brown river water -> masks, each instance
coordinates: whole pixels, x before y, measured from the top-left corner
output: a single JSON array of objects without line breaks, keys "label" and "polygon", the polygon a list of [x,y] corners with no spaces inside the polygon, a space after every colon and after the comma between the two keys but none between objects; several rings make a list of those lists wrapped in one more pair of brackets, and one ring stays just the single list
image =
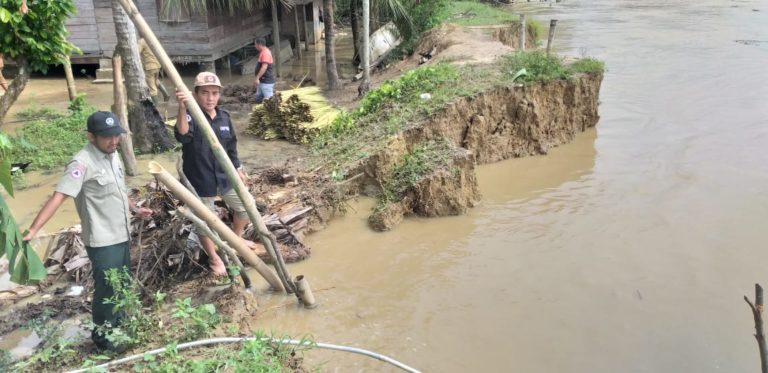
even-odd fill
[{"label": "brown river water", "polygon": [[[552,6],[534,4],[516,9],[543,20],[559,18],[555,49],[567,55],[592,55],[605,61],[608,68],[602,88],[599,125],[546,156],[519,159],[478,167],[483,202],[464,216],[433,219],[409,218],[392,232],[377,233],[367,229],[366,218],[373,201],[361,200],[324,230],[307,238],[314,254],[309,260],[289,266],[292,275],[306,274],[321,305],[312,311],[296,308],[287,296],[259,296],[262,312],[253,325],[281,335],[311,335],[318,341],[356,346],[388,355],[425,372],[740,372],[760,369],[751,313],[741,296],[753,296],[753,283],[768,284],[768,231],[762,226],[768,219],[768,86],[768,2],[755,0],[643,1],[617,0],[567,1]],[[341,353],[317,351],[307,357],[327,372],[397,371],[378,361]]]}]

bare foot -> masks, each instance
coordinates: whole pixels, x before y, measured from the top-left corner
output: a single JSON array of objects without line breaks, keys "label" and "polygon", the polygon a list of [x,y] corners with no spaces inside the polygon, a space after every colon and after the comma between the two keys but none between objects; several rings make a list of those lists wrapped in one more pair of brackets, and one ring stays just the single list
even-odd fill
[{"label": "bare foot", "polygon": [[209,259],[209,266],[215,276],[221,277],[222,276],[226,276],[227,274],[226,268],[220,258],[215,258],[217,259]]},{"label": "bare foot", "polygon": [[262,244],[252,241],[243,239],[247,247],[253,251],[258,255],[262,254],[266,254],[266,249]]}]

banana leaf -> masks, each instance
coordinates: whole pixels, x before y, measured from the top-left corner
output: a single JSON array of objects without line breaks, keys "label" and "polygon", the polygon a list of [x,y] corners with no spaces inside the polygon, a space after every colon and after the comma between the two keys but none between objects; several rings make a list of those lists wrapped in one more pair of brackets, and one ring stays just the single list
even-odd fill
[{"label": "banana leaf", "polygon": [[19,230],[10,210],[1,194],[0,196],[0,245],[2,245],[2,250],[0,250],[0,257],[7,255],[9,261],[9,265],[8,269],[11,274],[11,281],[23,285],[36,285],[48,275],[42,262],[34,250],[28,242],[22,240],[23,237]]}]

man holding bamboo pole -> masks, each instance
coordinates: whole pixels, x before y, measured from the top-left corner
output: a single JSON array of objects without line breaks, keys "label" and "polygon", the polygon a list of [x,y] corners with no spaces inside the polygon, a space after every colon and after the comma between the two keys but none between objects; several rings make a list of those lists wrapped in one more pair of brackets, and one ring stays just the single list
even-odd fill
[{"label": "man holding bamboo pole", "polygon": [[[176,93],[179,104],[178,118],[175,128],[175,137],[182,145],[183,172],[198,195],[210,210],[215,212],[215,199],[219,195],[234,213],[232,231],[241,237],[249,220],[245,207],[230,184],[222,166],[218,164],[210,145],[203,136],[198,126],[210,126],[224,149],[242,181],[246,182],[247,178],[238,156],[236,135],[228,113],[217,106],[222,86],[219,78],[211,72],[202,72],[196,77],[192,97],[188,97],[182,92]],[[209,266],[215,276],[226,276],[226,269],[216,250],[214,242],[201,231],[197,231],[202,246],[209,258]],[[192,98],[197,102],[206,117],[207,123],[196,123],[186,109],[184,101]],[[258,245],[246,240],[247,245],[253,249]]]}]

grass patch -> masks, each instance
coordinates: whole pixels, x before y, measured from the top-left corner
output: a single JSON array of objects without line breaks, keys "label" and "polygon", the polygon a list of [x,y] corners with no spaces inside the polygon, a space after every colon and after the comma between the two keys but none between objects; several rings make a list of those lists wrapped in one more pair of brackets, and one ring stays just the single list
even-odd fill
[{"label": "grass patch", "polygon": [[449,144],[442,142],[427,142],[421,144],[410,152],[405,154],[402,158],[393,168],[386,177],[384,184],[382,200],[385,203],[400,200],[410,188],[414,186],[425,176],[438,169],[447,167],[450,164],[452,151]]},{"label": "grass patch", "polygon": [[15,162],[33,162],[26,170],[45,169],[52,169],[66,164],[87,142],[85,135],[85,127],[88,116],[96,110],[86,105],[71,107],[68,113],[58,113],[47,108],[26,110],[18,115],[22,118],[36,118],[38,119],[18,129],[12,138],[13,148],[11,159]]},{"label": "grass patch", "polygon": [[381,140],[398,132],[422,118],[430,115],[455,98],[474,94],[478,85],[466,80],[478,78],[481,74],[471,77],[466,75],[466,68],[461,68],[445,63],[432,66],[417,68],[406,73],[397,80],[388,81],[366,95],[356,110],[340,115],[331,125],[327,126],[313,142],[312,147],[318,158],[330,163],[333,179],[340,180],[346,177],[344,170],[346,164],[366,157],[382,146]]},{"label": "grass patch", "polygon": [[605,65],[602,61],[592,58],[587,57],[579,60],[570,65],[571,70],[577,73],[603,73],[605,70]]},{"label": "grass patch", "polygon": [[574,73],[556,56],[552,55],[548,56],[543,52],[536,51],[532,52],[518,52],[504,57],[504,66],[514,72],[525,69],[527,74],[520,76],[516,81],[529,83],[565,79],[570,79]]},{"label": "grass patch", "polygon": [[553,55],[547,56],[544,52],[538,51],[531,52],[519,52],[504,57],[503,63],[506,68],[515,73],[523,69],[528,73],[521,76],[515,81],[529,83],[542,82],[554,80],[565,80],[572,79],[576,74],[583,73],[602,73],[604,70],[604,62],[591,58],[584,58],[568,65],[564,64],[558,56]]},{"label": "grass patch", "polygon": [[515,21],[519,18],[509,11],[507,11],[500,7],[473,1],[449,1],[439,14],[439,17],[444,21],[454,23],[463,26],[494,25],[508,23]]}]

